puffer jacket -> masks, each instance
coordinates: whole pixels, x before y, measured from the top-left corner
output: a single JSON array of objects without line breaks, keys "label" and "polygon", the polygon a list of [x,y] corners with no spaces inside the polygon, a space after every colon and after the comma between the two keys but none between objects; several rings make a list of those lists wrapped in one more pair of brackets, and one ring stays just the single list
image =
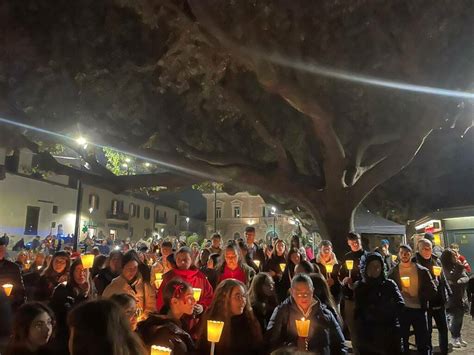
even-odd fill
[{"label": "puffer jacket", "polygon": [[110,297],[115,294],[119,294],[124,293],[128,294],[132,296],[136,299],[137,303],[137,307],[142,309],[145,314],[150,314],[156,310],[156,300],[155,291],[149,283],[143,281],[142,277],[140,276],[133,282],[131,284],[121,275],[112,280],[112,281],[105,289],[102,296],[106,298]]},{"label": "puffer jacket", "polygon": [[459,264],[455,264],[451,270],[447,270],[443,267],[443,272],[451,289],[452,292],[447,301],[446,306],[447,310],[454,309],[464,309],[467,305],[467,296],[466,291],[469,280],[468,276],[463,265]]}]

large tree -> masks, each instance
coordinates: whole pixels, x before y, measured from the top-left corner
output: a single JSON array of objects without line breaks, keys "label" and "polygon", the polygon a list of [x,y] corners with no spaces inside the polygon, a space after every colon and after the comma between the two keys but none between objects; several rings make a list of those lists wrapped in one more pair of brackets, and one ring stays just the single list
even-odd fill
[{"label": "large tree", "polygon": [[0,8],[0,59],[1,113],[22,122],[69,135],[84,134],[89,140],[153,159],[161,169],[129,176],[115,176],[102,165],[95,148],[75,148],[92,169],[86,172],[61,164],[34,142],[36,136],[20,131],[21,138],[8,133],[6,140],[11,145],[28,145],[37,151],[51,170],[97,181],[115,191],[146,186],[174,186],[207,180],[223,182],[229,188],[241,188],[259,192],[284,206],[307,212],[316,219],[322,232],[336,241],[353,227],[353,212],[373,189],[396,174],[409,164],[433,129],[456,127],[462,134],[472,123],[471,100],[384,87],[379,82],[363,83],[355,81],[367,76],[392,81],[464,91],[471,89],[474,58],[472,39],[474,4],[470,1],[273,1],[194,0],[190,1],[127,0],[105,1],[79,0],[74,2],[35,0],[24,1],[6,0]]}]

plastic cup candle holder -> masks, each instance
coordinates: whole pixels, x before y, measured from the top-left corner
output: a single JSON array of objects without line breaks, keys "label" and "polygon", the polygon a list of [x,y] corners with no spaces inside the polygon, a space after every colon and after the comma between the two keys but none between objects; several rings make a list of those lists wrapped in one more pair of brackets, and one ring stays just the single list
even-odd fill
[{"label": "plastic cup candle holder", "polygon": [[210,355],[214,355],[215,347],[215,343],[219,343],[222,332],[224,326],[224,322],[220,321],[207,320],[207,337],[209,342],[211,342],[211,346]]},{"label": "plastic cup candle holder", "polygon": [[260,260],[255,260],[253,261],[254,263],[257,267],[258,269],[260,266]]},{"label": "plastic cup candle holder", "polygon": [[334,265],[332,264],[326,264],[325,267],[327,276],[330,277],[331,277],[331,273],[333,272]]},{"label": "plastic cup candle holder", "polygon": [[308,319],[302,318],[299,320],[295,320],[298,336],[303,338],[307,338],[309,336],[310,320]]},{"label": "plastic cup candle holder", "polygon": [[405,288],[409,288],[411,283],[410,282],[410,277],[401,277],[401,282],[403,287]]},{"label": "plastic cup candle holder", "polygon": [[162,280],[163,278],[163,273],[155,273],[155,279],[158,280]]},{"label": "plastic cup candle holder", "polygon": [[3,288],[6,295],[6,296],[10,296],[11,292],[12,292],[13,286],[12,284],[6,284],[2,285]]},{"label": "plastic cup candle holder", "polygon": [[93,265],[95,256],[92,254],[85,254],[81,255],[81,261],[84,269],[91,269]]},{"label": "plastic cup candle holder", "polygon": [[392,258],[392,262],[396,262],[397,260],[397,255],[392,255],[391,258]]},{"label": "plastic cup candle holder", "polygon": [[163,281],[162,279],[156,279],[154,283],[155,283],[155,286],[157,289],[160,288],[161,285]]},{"label": "plastic cup candle holder", "polygon": [[171,355],[172,351],[172,349],[166,347],[154,345],[152,345],[150,355]]},{"label": "plastic cup candle holder", "polygon": [[352,260],[346,260],[345,265],[346,263],[346,267],[349,271],[349,277],[351,277],[351,272],[353,269],[354,265],[354,261]]},{"label": "plastic cup candle holder", "polygon": [[433,274],[437,277],[439,277],[441,274],[442,268],[439,266],[433,266]]},{"label": "plastic cup candle holder", "polygon": [[201,288],[193,288],[193,296],[196,302],[200,299],[201,294],[202,290]]},{"label": "plastic cup candle holder", "polygon": [[286,264],[284,263],[280,263],[279,265],[282,272],[284,272],[285,268],[286,268]]}]

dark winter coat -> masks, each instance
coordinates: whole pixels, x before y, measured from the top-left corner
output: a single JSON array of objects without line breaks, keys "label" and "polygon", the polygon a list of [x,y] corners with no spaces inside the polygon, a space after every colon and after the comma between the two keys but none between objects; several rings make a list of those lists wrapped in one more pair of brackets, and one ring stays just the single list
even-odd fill
[{"label": "dark winter coat", "polygon": [[62,275],[56,273],[49,276],[44,274],[39,277],[34,296],[34,300],[39,301],[48,301],[51,297],[54,290],[59,283],[59,279]]},{"label": "dark winter coat", "polygon": [[[427,268],[415,263],[418,271],[418,280],[419,288],[418,293],[420,304],[422,309],[427,310],[430,301],[434,299],[437,295],[437,287]],[[400,269],[400,264],[396,265],[389,273],[388,277],[393,280],[394,280],[400,290],[402,290],[399,267]]]},{"label": "dark winter coat", "polygon": [[[340,269],[339,274],[339,280],[342,282],[344,278],[349,276],[349,271],[346,266],[346,260],[353,260],[353,268],[350,272],[351,278],[354,283],[360,280],[361,278],[359,266],[361,257],[368,253],[364,250],[360,250],[356,252],[351,251],[345,254],[344,261]],[[344,299],[352,300],[354,296],[353,291],[348,284],[342,287],[342,291]]]},{"label": "dark winter coat", "polygon": [[385,354],[396,354],[401,353],[401,338],[399,317],[403,310],[405,303],[397,285],[393,280],[387,278],[383,270],[379,278],[375,279],[369,278],[366,272],[366,268],[369,262],[376,260],[383,265],[384,261],[381,255],[377,253],[370,253],[361,259],[360,267],[361,271],[362,279],[356,283],[354,291],[355,303],[355,311],[354,316],[356,325],[357,337],[360,351],[365,348],[368,352],[374,349]]},{"label": "dark winter coat", "polygon": [[[331,312],[317,299],[317,304],[314,305],[308,318],[311,321],[308,342],[308,350],[323,355],[328,355],[347,354],[347,350],[344,344],[345,340],[340,327],[337,321]],[[295,320],[303,319],[303,314],[297,306],[292,297],[288,297],[285,301],[280,304],[275,310],[269,322],[265,336],[266,343],[270,352],[282,346],[296,346],[298,338]]]},{"label": "dark winter coat", "polygon": [[118,274],[114,274],[109,268],[104,268],[103,270],[102,268],[94,278],[94,284],[96,288],[98,295],[102,295],[103,292],[107,286],[111,283],[113,279],[119,276]]},{"label": "dark winter coat", "polygon": [[447,310],[454,309],[463,309],[467,307],[467,297],[466,290],[469,280],[468,276],[463,265],[459,264],[454,264],[452,269],[450,270],[443,268],[443,274],[444,274],[452,292],[447,301],[446,306]]}]

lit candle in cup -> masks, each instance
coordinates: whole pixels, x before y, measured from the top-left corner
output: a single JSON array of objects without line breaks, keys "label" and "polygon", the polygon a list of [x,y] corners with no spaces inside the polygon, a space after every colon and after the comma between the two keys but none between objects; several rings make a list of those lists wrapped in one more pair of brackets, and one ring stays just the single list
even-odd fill
[{"label": "lit candle in cup", "polygon": [[410,279],[410,277],[401,277],[401,282],[403,287],[405,288],[409,288],[411,284]]},{"label": "lit candle in cup", "polygon": [[219,343],[220,339],[224,325],[224,322],[220,321],[207,320],[207,337],[209,342],[211,342],[211,350],[209,354],[214,355],[215,345],[215,343]]},{"label": "lit candle in cup", "polygon": [[92,254],[85,254],[81,255],[81,261],[84,269],[88,269],[92,268],[95,256]]},{"label": "lit candle in cup", "polygon": [[397,260],[397,255],[392,255],[391,258],[392,258],[392,262],[396,262]]},{"label": "lit candle in cup", "polygon": [[334,265],[332,264],[327,264],[325,265],[326,273],[329,277],[333,271]]},{"label": "lit candle in cup", "polygon": [[260,260],[255,260],[253,261],[254,263],[257,267],[258,269],[260,266]]},{"label": "lit candle in cup", "polygon": [[309,334],[310,322],[310,320],[309,319],[301,318],[301,320],[295,320],[298,336],[303,338],[307,338]]},{"label": "lit candle in cup", "polygon": [[433,266],[433,274],[437,277],[439,277],[441,274],[442,268],[439,266]]},{"label": "lit candle in cup", "polygon": [[353,260],[346,260],[345,265],[346,263],[346,267],[349,271],[349,277],[351,277],[351,271],[353,270],[354,262]]},{"label": "lit candle in cup", "polygon": [[154,345],[152,345],[150,355],[171,355],[172,351],[172,349],[166,347]]},{"label": "lit candle in cup", "polygon": [[286,268],[286,264],[284,263],[280,263],[279,265],[282,272],[284,272],[285,268]]},{"label": "lit candle in cup", "polygon": [[6,295],[6,296],[10,296],[10,295],[12,291],[13,285],[11,284],[5,284],[2,286]]},{"label": "lit candle in cup", "polygon": [[202,290],[201,288],[193,288],[193,296],[195,301],[197,302],[200,298]]},{"label": "lit candle in cup", "polygon": [[160,288],[161,285],[163,281],[162,279],[156,279],[154,283],[155,283],[155,286],[157,289]]},{"label": "lit candle in cup", "polygon": [[163,278],[163,273],[155,273],[155,279],[158,280],[162,280]]}]

